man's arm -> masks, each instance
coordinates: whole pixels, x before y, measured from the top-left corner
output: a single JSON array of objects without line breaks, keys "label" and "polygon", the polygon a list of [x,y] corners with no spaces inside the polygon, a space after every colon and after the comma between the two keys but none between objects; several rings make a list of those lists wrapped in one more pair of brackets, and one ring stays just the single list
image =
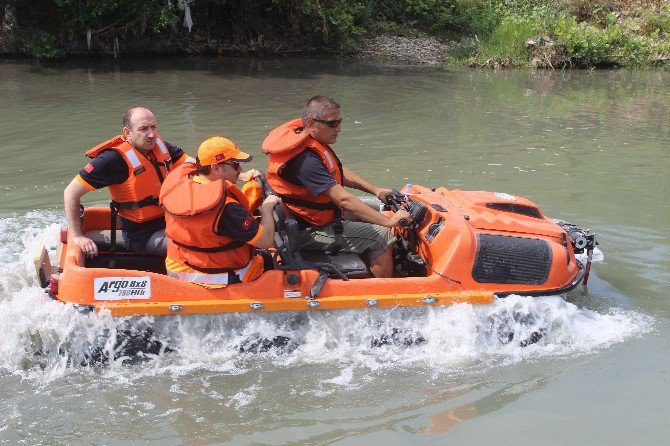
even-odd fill
[{"label": "man's arm", "polygon": [[64,207],[68,226],[73,235],[73,240],[82,250],[85,256],[91,258],[98,254],[97,247],[93,241],[84,235],[80,216],[81,197],[90,191],[75,177],[64,190]]},{"label": "man's arm", "polygon": [[403,209],[395,213],[390,217],[374,210],[350,193],[346,191],[343,187],[338,184],[332,187],[323,193],[339,207],[351,213],[356,217],[363,221],[387,227],[393,227],[399,225],[401,219],[409,220],[410,216],[408,212]]},{"label": "man's arm", "polygon": [[217,218],[215,223],[216,229],[215,234],[226,236],[252,245],[259,248],[269,248],[273,246],[274,241],[275,227],[272,212],[273,206],[281,200],[276,196],[269,196],[264,201],[260,208],[261,219],[259,223],[244,207],[237,203],[230,203],[224,206]]},{"label": "man's arm", "polygon": [[272,212],[275,205],[281,202],[280,198],[274,195],[270,195],[264,200],[263,204],[259,208],[261,216],[260,227],[262,228],[262,232],[260,236],[257,240],[251,242],[252,245],[258,248],[267,249],[274,246],[275,223]]},{"label": "man's arm", "polygon": [[361,177],[346,167],[343,167],[343,182],[344,186],[370,193],[374,195],[383,202],[385,202],[386,197],[394,192],[391,189],[379,188]]},{"label": "man's arm", "polygon": [[184,163],[188,163],[195,164],[196,162],[195,158],[192,157],[185,153],[181,147],[173,145],[166,141],[164,141],[168,149],[168,153],[170,154],[172,163],[175,168],[179,166]]}]

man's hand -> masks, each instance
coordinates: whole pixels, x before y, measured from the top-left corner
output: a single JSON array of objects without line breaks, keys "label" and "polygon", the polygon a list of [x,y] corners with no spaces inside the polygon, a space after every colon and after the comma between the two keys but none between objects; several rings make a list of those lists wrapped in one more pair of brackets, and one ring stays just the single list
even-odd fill
[{"label": "man's hand", "polygon": [[261,177],[261,172],[255,169],[251,169],[251,170],[244,172],[240,173],[239,180],[243,182],[246,182],[251,180],[252,179]]},{"label": "man's hand", "polygon": [[96,244],[90,239],[82,235],[83,236],[74,236],[73,239],[74,243],[80,247],[85,257],[89,258],[93,258],[98,254],[98,250]]},{"label": "man's hand", "polygon": [[69,229],[73,235],[73,240],[76,245],[80,247],[85,257],[90,258],[95,257],[98,253],[97,247],[93,241],[83,235],[82,224],[82,220],[79,214],[80,205],[82,196],[90,191],[77,180],[76,176],[64,190],[64,207]]},{"label": "man's hand", "polygon": [[401,220],[405,219],[406,222],[409,223],[411,222],[411,217],[409,213],[405,209],[401,209],[399,210],[389,217],[390,223],[389,227],[393,227],[401,225],[400,224]]},{"label": "man's hand", "polygon": [[281,203],[281,198],[275,195],[268,195],[264,200],[261,206],[265,207],[266,206],[270,208],[270,209],[274,208],[275,205]]},{"label": "man's hand", "polygon": [[378,199],[382,201],[382,203],[387,204],[386,199],[389,195],[393,195],[393,191],[394,190],[381,188],[377,190],[375,195]]}]

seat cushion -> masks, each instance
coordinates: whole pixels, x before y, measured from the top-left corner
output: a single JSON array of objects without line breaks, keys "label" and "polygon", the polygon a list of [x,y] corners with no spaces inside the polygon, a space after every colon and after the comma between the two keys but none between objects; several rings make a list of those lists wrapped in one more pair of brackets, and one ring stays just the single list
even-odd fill
[{"label": "seat cushion", "polygon": [[[327,263],[336,266],[347,278],[364,278],[369,276],[368,268],[358,254],[352,253],[339,253],[336,255],[332,255],[319,251],[300,251],[297,255],[307,262],[318,263]],[[340,277],[336,274],[330,272],[329,277],[335,278]]]},{"label": "seat cushion", "polygon": [[[85,236],[92,240],[97,246],[99,251],[109,251],[111,248],[111,230],[93,230],[85,232]],[[125,251],[123,235],[121,230],[116,230],[116,251]]]}]

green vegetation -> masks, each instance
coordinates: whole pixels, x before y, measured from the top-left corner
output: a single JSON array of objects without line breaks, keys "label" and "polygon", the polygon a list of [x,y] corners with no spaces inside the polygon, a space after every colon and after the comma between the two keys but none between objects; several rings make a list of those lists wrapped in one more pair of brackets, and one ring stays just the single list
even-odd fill
[{"label": "green vegetation", "polygon": [[[595,67],[610,66],[641,67],[661,65],[670,59],[670,0],[316,0],[0,0],[5,12],[10,10],[18,25],[27,35],[26,40],[34,56],[40,58],[56,58],[71,54],[115,54],[120,45],[122,52],[173,52],[222,52],[231,50],[269,53],[307,50],[350,51],[356,48],[361,39],[382,33],[406,35],[426,34],[458,42],[453,52],[453,63],[493,67]],[[195,26],[191,34],[182,25],[186,5],[190,8]]]},{"label": "green vegetation", "polygon": [[32,49],[35,56],[39,59],[53,59],[65,57],[65,53],[63,50],[56,48],[54,36],[48,33],[39,31],[32,34],[30,42],[30,46]]},{"label": "green vegetation", "polygon": [[597,2],[589,0],[565,0],[556,2],[520,0],[515,2],[499,2],[501,17],[490,36],[483,40],[473,53],[460,59],[473,65],[494,66],[578,67],[583,68],[615,66],[628,67],[643,67],[663,64],[670,57],[670,3],[666,0],[628,0]]}]

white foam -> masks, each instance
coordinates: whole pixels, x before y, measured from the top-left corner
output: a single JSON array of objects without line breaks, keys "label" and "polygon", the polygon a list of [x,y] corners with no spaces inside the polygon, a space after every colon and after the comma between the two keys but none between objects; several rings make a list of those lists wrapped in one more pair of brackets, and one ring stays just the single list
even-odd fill
[{"label": "white foam", "polygon": [[[407,369],[432,376],[469,372],[482,373],[493,367],[539,357],[587,355],[652,330],[654,319],[641,313],[614,308],[604,313],[578,307],[557,296],[541,297],[510,296],[485,306],[461,304],[448,307],[316,311],[308,313],[239,314],[114,318],[104,314],[81,314],[72,307],[52,300],[38,287],[31,268],[30,248],[57,238],[59,223],[52,214],[37,222],[28,216],[0,219],[0,239],[7,244],[0,259],[3,272],[0,302],[0,369],[41,384],[89,373],[119,382],[135,382],[147,377],[166,376],[178,377],[202,371],[239,375],[258,370],[311,369],[320,372],[321,385],[314,392],[328,393],[342,387],[355,388],[381,374]],[[121,354],[129,346],[128,333],[149,333],[150,340],[160,341],[172,351],[158,349],[137,362],[136,352]],[[246,405],[255,398],[256,390],[248,388],[225,398],[234,407]],[[92,360],[97,357],[110,359],[103,365]],[[183,392],[176,383],[170,392],[176,394]]]}]

